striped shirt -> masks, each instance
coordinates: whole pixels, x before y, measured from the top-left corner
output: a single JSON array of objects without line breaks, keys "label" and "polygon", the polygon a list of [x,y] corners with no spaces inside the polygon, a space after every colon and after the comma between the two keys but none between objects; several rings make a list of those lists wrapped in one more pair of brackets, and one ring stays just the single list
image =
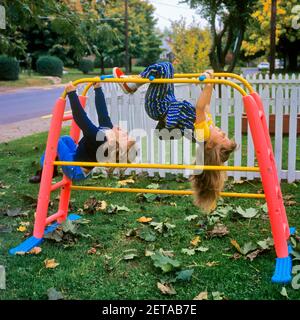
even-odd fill
[{"label": "striped shirt", "polygon": [[[179,128],[182,132],[186,129],[194,129],[194,124],[196,116],[196,109],[191,103],[185,100],[181,101],[177,100],[174,94],[174,84],[172,83],[156,84],[154,83],[149,85],[146,95],[145,102],[145,109],[147,113],[152,119],[157,121],[164,120],[165,124],[165,128],[170,129]],[[174,69],[171,63],[167,62],[161,62],[149,66],[140,74],[142,77],[147,78],[152,75],[157,78],[174,78]]]}]

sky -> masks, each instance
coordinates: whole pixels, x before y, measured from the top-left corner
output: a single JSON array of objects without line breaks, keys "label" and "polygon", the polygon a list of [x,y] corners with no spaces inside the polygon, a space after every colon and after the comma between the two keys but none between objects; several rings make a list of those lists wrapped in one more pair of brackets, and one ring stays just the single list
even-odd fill
[{"label": "sky", "polygon": [[196,14],[196,10],[192,9],[186,4],[179,3],[179,0],[148,0],[156,9],[154,15],[158,20],[157,25],[162,31],[166,27],[171,27],[171,21],[175,21],[180,20],[181,17],[185,17],[188,24],[190,24],[193,20],[193,16],[195,17],[197,22],[202,26],[206,25],[206,21]]}]

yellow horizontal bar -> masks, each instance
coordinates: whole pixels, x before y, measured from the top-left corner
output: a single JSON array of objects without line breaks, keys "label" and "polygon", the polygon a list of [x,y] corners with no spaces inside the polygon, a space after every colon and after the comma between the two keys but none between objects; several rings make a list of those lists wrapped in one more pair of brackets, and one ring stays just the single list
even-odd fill
[{"label": "yellow horizontal bar", "polygon": [[[228,85],[234,88],[240,92],[243,96],[246,96],[247,94],[245,90],[235,83],[231,81],[222,79],[206,79],[202,81],[200,81],[197,79],[156,79],[152,81],[148,79],[136,78],[107,78],[103,80],[95,78],[83,78],[77,80],[73,82],[73,85],[76,86],[79,84],[84,83],[96,83],[100,82],[117,83],[169,83],[195,83],[197,84],[202,83],[206,83],[221,84]],[[61,97],[65,99],[66,95],[67,95],[66,91],[64,91]]]},{"label": "yellow horizontal bar", "polygon": [[[97,191],[105,192],[109,192],[132,193],[142,193],[161,194],[184,195],[193,195],[193,191],[191,190],[168,190],[154,189],[132,188],[118,188],[106,187],[84,186],[76,186],[72,185],[71,188],[73,190]],[[265,198],[265,194],[237,193],[222,192],[221,191],[220,196],[225,197],[248,198],[256,198],[261,199]]]},{"label": "yellow horizontal bar", "polygon": [[[236,79],[245,85],[245,86],[249,91],[251,93],[255,92],[254,91],[253,87],[251,85],[246,79],[239,75],[233,73],[219,72],[221,73],[216,72],[218,73],[213,73],[213,76],[216,77],[223,77],[232,78]],[[174,74],[174,78],[189,78],[198,77],[204,73],[183,73],[181,74]]]},{"label": "yellow horizontal bar", "polygon": [[231,166],[216,166],[202,165],[166,164],[160,164],[138,163],[121,163],[87,162],[80,162],[54,161],[53,163],[54,165],[71,166],[94,167],[104,167],[127,168],[140,168],[163,169],[180,169],[200,170],[223,171],[239,171],[256,172],[260,171],[258,167],[253,167]]},{"label": "yellow horizontal bar", "polygon": [[[52,118],[53,115],[51,114],[47,114],[49,115],[45,115],[40,118],[42,119]],[[64,116],[67,115],[73,111],[71,110],[66,111],[64,112]]]}]

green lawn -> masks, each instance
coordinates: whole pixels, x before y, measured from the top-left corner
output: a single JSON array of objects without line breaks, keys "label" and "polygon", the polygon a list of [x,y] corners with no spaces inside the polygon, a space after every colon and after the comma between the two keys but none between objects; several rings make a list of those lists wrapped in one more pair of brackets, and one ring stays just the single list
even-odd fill
[{"label": "green lawn", "polygon": [[[191,300],[201,292],[207,291],[209,300],[213,297],[213,292],[218,292],[221,296],[231,300],[261,299],[286,299],[281,293],[282,285],[271,283],[270,279],[274,270],[275,260],[274,249],[262,252],[253,260],[235,255],[237,251],[230,242],[234,238],[242,248],[248,242],[255,243],[271,236],[269,221],[263,210],[263,201],[258,200],[225,198],[219,201],[218,209],[228,214],[218,220],[229,229],[229,234],[219,237],[209,237],[209,230],[218,222],[216,213],[207,219],[192,203],[192,197],[186,196],[180,197],[170,196],[166,197],[141,199],[134,194],[121,194],[74,191],[72,195],[72,212],[81,214],[88,223],[78,225],[81,235],[70,236],[62,242],[47,240],[41,245],[42,251],[39,255],[10,256],[7,251],[21,242],[32,233],[34,217],[34,207],[40,186],[27,183],[28,179],[38,167],[39,158],[45,146],[46,132],[0,145],[0,243],[1,247],[0,262],[6,269],[6,290],[0,290],[0,299],[47,299],[47,289],[54,287],[63,294],[65,299],[184,299]],[[173,252],[171,259],[181,263],[178,270],[194,270],[189,282],[175,279],[175,270],[164,274],[161,269],[154,266],[154,260],[149,256],[145,256],[145,250],[156,251],[160,249]],[[290,225],[300,229],[300,183],[290,184],[282,183],[283,194],[287,197],[286,208]],[[168,176],[164,179],[134,176],[135,183],[128,186],[145,187],[152,183],[158,183],[161,188],[189,189],[189,182],[179,177]],[[109,205],[126,206],[130,211],[119,211],[109,214],[111,210],[88,213],[92,206],[83,207],[89,196],[95,196],[97,200],[104,200]],[[258,192],[262,185],[258,182],[234,184],[230,180],[226,186],[226,190],[242,192]],[[136,220],[142,216],[150,217],[156,222],[166,222],[175,226],[170,234],[165,232],[169,225],[165,225],[162,235],[147,224],[143,225]],[[118,178],[104,178],[99,175],[84,182],[84,185],[117,186]],[[183,254],[182,249],[194,247],[189,243],[198,235],[202,241],[197,245],[208,248],[206,252],[196,251],[194,255]],[[258,209],[259,218],[245,219],[235,211],[238,206]],[[164,295],[157,289],[157,282],[172,283],[177,295]],[[290,284],[285,286],[290,299],[300,299],[300,291],[292,288]],[[29,216],[8,217],[6,211],[19,208]],[[54,259],[59,265],[53,269],[45,268],[44,259]],[[17,231],[22,222],[30,222],[25,232]],[[55,212],[57,192],[52,197],[54,205],[49,211]],[[184,219],[192,215],[199,215],[195,220],[189,221]],[[92,248],[97,249],[95,254],[87,253]],[[140,237],[136,236],[134,232],[135,227]],[[131,237],[126,235],[130,229]]]},{"label": "green lawn", "polygon": [[[30,76],[26,71],[19,74],[19,80],[13,81],[0,81],[0,87],[8,87],[17,88],[37,86],[48,86],[54,83],[51,80],[46,78],[35,72],[31,72]],[[83,74],[80,70],[73,68],[64,68],[68,72],[63,75],[61,79],[61,83],[65,83],[76,80],[81,78],[90,77],[95,77],[100,75],[100,69],[96,68],[88,74]],[[141,72],[145,67],[133,67],[132,72],[133,74],[137,74]],[[113,68],[105,68],[105,74],[111,74]]]}]

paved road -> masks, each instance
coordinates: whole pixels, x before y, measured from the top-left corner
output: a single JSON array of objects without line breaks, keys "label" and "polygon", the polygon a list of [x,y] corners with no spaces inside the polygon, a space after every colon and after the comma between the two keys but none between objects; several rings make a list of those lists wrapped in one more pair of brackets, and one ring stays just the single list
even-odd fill
[{"label": "paved road", "polygon": [[31,119],[51,113],[55,102],[60,95],[63,91],[63,87],[57,87],[53,88],[47,88],[25,89],[19,90],[14,92],[4,93],[0,93],[0,125],[7,124],[23,120]]}]

